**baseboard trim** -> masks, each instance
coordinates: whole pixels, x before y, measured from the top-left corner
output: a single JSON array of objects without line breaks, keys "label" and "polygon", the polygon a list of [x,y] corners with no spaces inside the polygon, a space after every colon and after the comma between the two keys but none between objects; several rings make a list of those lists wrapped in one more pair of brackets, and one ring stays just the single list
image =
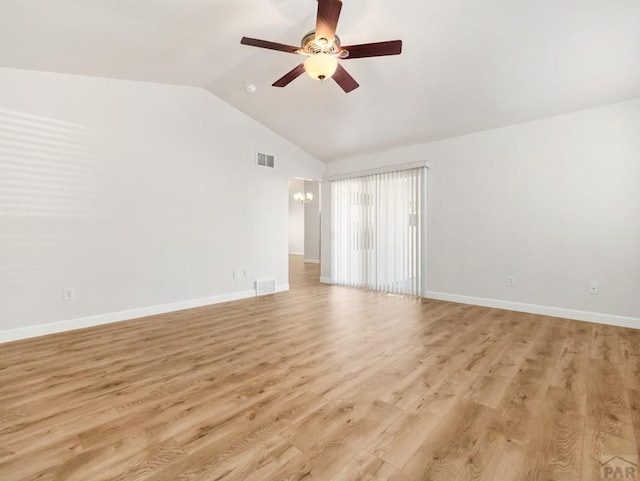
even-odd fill
[{"label": "baseboard trim", "polygon": [[[0,331],[0,343],[4,343],[14,341],[85,328],[167,313],[194,308],[255,297],[257,294],[255,289],[209,297],[177,302],[122,311],[80,318]],[[276,285],[275,293],[289,291],[289,284]]]},{"label": "baseboard trim", "polygon": [[439,292],[429,291],[426,297],[430,299],[447,301],[515,311],[548,316],[571,319],[636,329],[640,329],[640,318],[629,317],[561,308],[499,300],[459,295]]},{"label": "baseboard trim", "polygon": [[316,259],[306,259],[306,258],[302,261],[305,263],[316,264],[320,264],[320,260]]},{"label": "baseboard trim", "polygon": [[333,284],[333,282],[331,278],[324,277],[320,277],[320,282],[326,284]]},{"label": "baseboard trim", "polygon": [[[256,296],[256,290],[248,290],[228,294],[172,303],[92,316],[81,318],[0,331],[0,343],[8,342],[96,326],[182,310],[249,298]],[[515,311],[550,316],[631,328],[640,329],[640,318],[629,317],[529,304],[429,291],[426,297],[430,299],[447,301]],[[289,291],[289,284],[276,285],[276,293]],[[321,277],[320,282],[326,284],[333,284],[331,278]]]},{"label": "baseboard trim", "polygon": [[289,252],[289,255],[304,256],[304,252]]}]

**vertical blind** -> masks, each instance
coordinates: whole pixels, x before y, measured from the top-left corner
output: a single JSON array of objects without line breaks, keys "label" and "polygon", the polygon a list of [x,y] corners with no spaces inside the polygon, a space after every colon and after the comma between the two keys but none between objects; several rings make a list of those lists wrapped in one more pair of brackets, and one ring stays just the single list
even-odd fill
[{"label": "vertical blind", "polygon": [[331,185],[332,201],[332,281],[337,284],[411,295],[420,295],[422,290],[422,203],[425,173],[424,167],[333,181]]}]

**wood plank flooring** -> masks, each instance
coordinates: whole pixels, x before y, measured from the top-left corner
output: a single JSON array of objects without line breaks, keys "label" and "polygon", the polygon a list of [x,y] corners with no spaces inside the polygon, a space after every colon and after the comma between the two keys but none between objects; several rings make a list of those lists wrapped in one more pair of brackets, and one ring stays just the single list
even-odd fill
[{"label": "wood plank flooring", "polygon": [[581,480],[600,480],[600,462],[614,456],[637,457],[640,432],[640,331],[486,308],[382,294],[318,284],[318,265],[303,265],[299,257],[291,257],[291,292],[168,314],[0,345],[0,480],[95,481],[107,480],[186,481],[266,481]]}]

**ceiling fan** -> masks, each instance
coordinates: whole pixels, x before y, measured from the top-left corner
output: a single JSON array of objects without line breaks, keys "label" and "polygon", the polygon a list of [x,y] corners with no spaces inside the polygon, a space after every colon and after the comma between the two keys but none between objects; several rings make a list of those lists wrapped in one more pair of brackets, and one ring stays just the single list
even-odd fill
[{"label": "ceiling fan", "polygon": [[360,86],[355,79],[339,64],[338,60],[394,55],[400,54],[402,50],[402,40],[397,40],[355,45],[343,47],[335,33],[342,6],[342,0],[318,0],[316,28],[302,37],[301,48],[274,42],[245,37],[241,38],[241,44],[306,56],[306,60],[272,84],[276,87],[284,87],[305,72],[311,77],[322,81],[327,78],[332,77],[347,94]]}]

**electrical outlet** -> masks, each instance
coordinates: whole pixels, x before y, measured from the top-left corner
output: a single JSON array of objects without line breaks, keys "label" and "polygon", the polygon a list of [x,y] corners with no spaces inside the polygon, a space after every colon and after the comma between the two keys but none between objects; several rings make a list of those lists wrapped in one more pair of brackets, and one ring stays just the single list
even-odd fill
[{"label": "electrical outlet", "polygon": [[507,276],[507,286],[511,287],[515,287],[516,285],[516,279],[514,275],[511,275]]},{"label": "electrical outlet", "polygon": [[599,294],[599,282],[595,281],[593,281],[589,283],[589,293],[592,294]]},{"label": "electrical outlet", "polygon": [[75,292],[74,288],[67,288],[63,289],[63,300],[66,301],[71,301],[75,299]]},{"label": "electrical outlet", "polygon": [[247,278],[249,274],[249,270],[248,268],[244,268],[243,275],[244,273],[243,277]]}]

